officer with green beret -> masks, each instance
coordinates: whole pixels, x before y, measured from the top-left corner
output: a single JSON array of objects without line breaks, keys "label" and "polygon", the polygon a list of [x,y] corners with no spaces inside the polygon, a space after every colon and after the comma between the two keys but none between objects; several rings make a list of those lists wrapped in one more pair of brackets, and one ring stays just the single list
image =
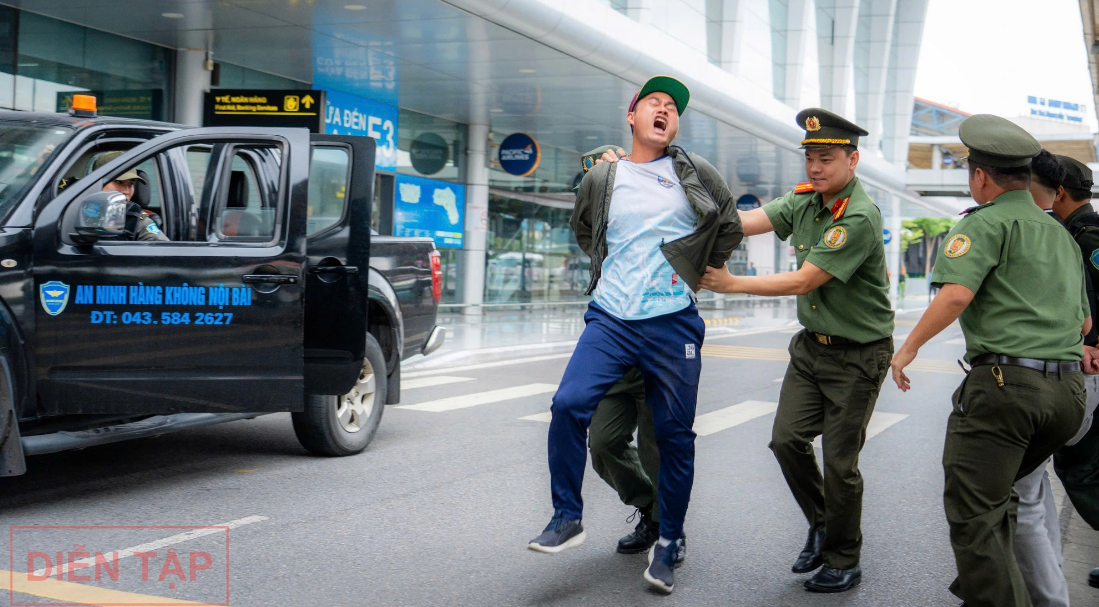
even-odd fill
[{"label": "officer with green beret", "polygon": [[1083,336],[1090,329],[1091,319],[1079,249],[1059,222],[1038,208],[1029,191],[1031,161],[1042,148],[1030,134],[1004,118],[976,114],[963,121],[958,134],[969,150],[969,188],[977,205],[951,230],[936,260],[933,283],[942,288],[892,361],[893,378],[903,392],[912,387],[903,370],[915,359],[921,346],[958,319],[967,343],[965,359],[972,367],[953,396],[943,455],[945,478],[944,505],[959,575],[949,589],[970,607],[1007,607],[1032,605],[1014,553],[1017,500],[1011,485],[1026,476],[1075,435],[1085,415],[1085,388],[1081,366]]},{"label": "officer with green beret", "polygon": [[[1092,170],[1076,159],[1066,156],[1058,156],[1067,171],[1054,201],[1053,211],[1064,218],[1065,226],[1076,242],[1084,259],[1084,267],[1092,285],[1099,284],[1099,216],[1091,204],[1093,181]],[[1054,455],[1054,467],[1064,486],[1067,494],[1082,519],[1094,528],[1099,529],[1099,424],[1092,419],[1091,426]],[[1094,294],[1091,299],[1093,326],[1084,341],[1085,363],[1099,360],[1099,342],[1094,321],[1098,306]],[[1085,375],[1088,413],[1093,415],[1099,400],[1099,375]],[[1099,588],[1099,567],[1091,572],[1088,583]]]},{"label": "officer with green beret", "polygon": [[[770,444],[789,486],[809,523],[808,539],[791,570],[797,574],[819,570],[804,586],[814,592],[842,592],[860,584],[861,516],[863,484],[857,461],[866,438],[866,430],[893,352],[894,315],[891,308],[880,212],[854,173],[859,160],[858,138],[869,134],[859,126],[825,109],[812,108],[801,111],[795,119],[805,131],[803,144],[808,181],[759,209],[741,213],[745,236],[773,232],[795,247],[798,271],[764,276],[732,276],[726,268],[709,268],[700,285],[715,292],[772,296],[797,295],[798,320],[806,328],[794,336],[789,347],[791,360],[784,378]],[[824,476],[818,466],[812,441],[823,434]]]}]

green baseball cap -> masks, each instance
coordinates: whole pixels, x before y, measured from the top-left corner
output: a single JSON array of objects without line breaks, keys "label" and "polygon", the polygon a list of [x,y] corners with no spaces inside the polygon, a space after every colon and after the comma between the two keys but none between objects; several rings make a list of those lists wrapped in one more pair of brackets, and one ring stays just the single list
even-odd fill
[{"label": "green baseball cap", "polygon": [[633,112],[637,102],[654,92],[662,92],[668,94],[676,104],[678,114],[681,116],[686,109],[690,98],[690,93],[686,85],[674,77],[663,75],[658,75],[650,78],[634,96],[628,107],[628,113]]},{"label": "green baseball cap", "polygon": [[988,114],[978,114],[969,117],[963,121],[959,127],[959,137],[969,150],[969,159],[976,163],[998,168],[1026,167],[1042,150],[1041,144],[1028,132],[1014,123],[1004,118]]},{"label": "green baseball cap", "polygon": [[[95,159],[93,163],[92,169],[96,170],[121,156],[124,153],[121,151],[111,151],[103,154]],[[119,181],[138,180],[146,183],[145,179],[140,176],[134,168],[131,168],[114,178],[115,181]]]}]

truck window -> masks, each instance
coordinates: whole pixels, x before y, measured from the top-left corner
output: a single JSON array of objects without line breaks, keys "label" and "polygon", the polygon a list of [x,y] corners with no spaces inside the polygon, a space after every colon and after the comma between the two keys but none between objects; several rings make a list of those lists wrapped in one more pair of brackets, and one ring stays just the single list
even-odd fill
[{"label": "truck window", "polygon": [[271,241],[275,234],[276,213],[275,188],[269,187],[273,183],[277,187],[279,165],[281,156],[274,154],[276,147],[250,146],[234,148],[226,186],[222,191],[217,213],[216,236],[218,240],[263,243]]},{"label": "truck window", "polygon": [[32,185],[40,175],[39,170],[48,163],[54,151],[74,132],[69,128],[51,126],[34,126],[12,121],[0,121],[0,217],[5,216],[22,197],[24,191]]},{"label": "truck window", "polygon": [[308,195],[307,233],[311,235],[340,222],[344,214],[350,165],[350,157],[346,148],[334,147],[317,147],[312,149]]},{"label": "truck window", "polygon": [[186,155],[187,165],[189,170],[194,199],[196,206],[203,196],[206,173],[210,158],[211,150],[210,146],[189,146],[186,150]]}]

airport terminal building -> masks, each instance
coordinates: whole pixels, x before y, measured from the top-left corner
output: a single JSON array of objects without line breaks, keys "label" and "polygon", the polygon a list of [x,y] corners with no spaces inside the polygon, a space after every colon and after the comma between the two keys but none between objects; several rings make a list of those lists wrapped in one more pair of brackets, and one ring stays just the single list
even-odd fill
[{"label": "airport terminal building", "polygon": [[[777,197],[804,179],[797,110],[816,105],[844,115],[871,131],[861,142],[860,178],[882,211],[891,276],[898,276],[901,217],[948,213],[952,208],[905,191],[914,84],[927,0],[157,0],[137,3],[108,0],[5,0],[0,3],[0,108],[64,112],[73,93],[92,91],[99,99],[100,113],[200,125],[210,120],[212,99],[236,104],[262,98],[263,91],[283,91],[296,112],[315,112],[325,132],[375,137],[378,146],[373,222],[379,234],[432,236],[442,253],[445,272],[444,303],[464,305],[471,314],[488,304],[583,301],[589,261],[576,245],[569,224],[581,153],[603,143],[630,144],[625,108],[634,92],[652,74],[672,74],[688,84],[693,98],[682,120],[678,144],[709,159],[724,175],[741,208],[749,209]],[[733,272],[766,274],[790,269],[794,259],[788,244],[765,234],[747,239],[730,262]]]}]

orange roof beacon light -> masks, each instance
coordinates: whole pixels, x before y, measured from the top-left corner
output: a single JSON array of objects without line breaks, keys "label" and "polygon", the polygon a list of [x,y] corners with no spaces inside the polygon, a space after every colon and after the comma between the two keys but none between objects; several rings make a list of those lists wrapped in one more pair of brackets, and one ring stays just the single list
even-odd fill
[{"label": "orange roof beacon light", "polygon": [[97,116],[97,105],[96,98],[92,95],[74,94],[72,98],[71,106],[69,114],[76,117],[85,117],[89,118]]}]

